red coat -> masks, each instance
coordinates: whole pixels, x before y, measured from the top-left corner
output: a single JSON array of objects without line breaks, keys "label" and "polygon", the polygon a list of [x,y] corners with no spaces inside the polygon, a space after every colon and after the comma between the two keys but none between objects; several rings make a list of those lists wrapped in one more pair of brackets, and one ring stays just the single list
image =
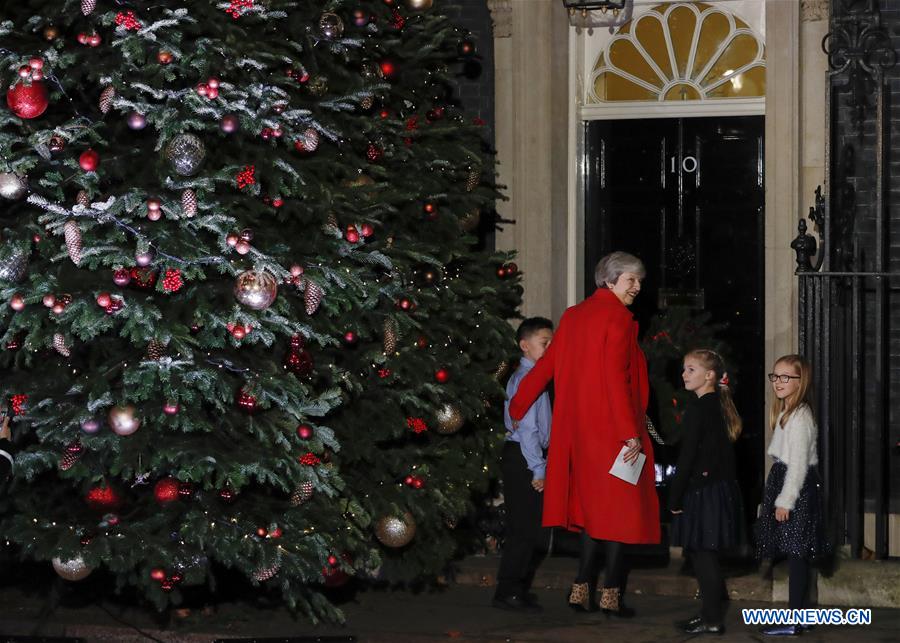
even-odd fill
[{"label": "red coat", "polygon": [[[652,445],[644,422],[649,390],[645,358],[637,342],[638,324],[624,305],[609,289],[599,289],[592,297],[566,310],[548,350],[522,381],[510,405],[510,417],[520,419],[553,377],[555,397],[544,493],[543,526],[560,526],[573,531],[585,529],[592,538],[637,544],[659,543],[660,527]],[[647,458],[637,485],[632,485],[608,473],[624,442],[639,435]]]}]

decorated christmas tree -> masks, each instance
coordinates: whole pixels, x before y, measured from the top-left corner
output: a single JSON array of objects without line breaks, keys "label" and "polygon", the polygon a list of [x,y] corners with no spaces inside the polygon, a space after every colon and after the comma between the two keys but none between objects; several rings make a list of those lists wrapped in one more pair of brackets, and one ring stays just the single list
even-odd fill
[{"label": "decorated christmas tree", "polygon": [[477,227],[494,209],[493,162],[483,143],[483,123],[465,117],[451,101],[455,68],[475,47],[429,0],[250,0],[127,2],[104,0],[35,0],[5,7],[0,23],[0,72],[8,91],[0,116],[0,326],[2,390],[20,453],[13,482],[2,499],[0,526],[8,550],[28,560],[44,561],[70,582],[105,573],[118,588],[135,588],[160,608],[180,602],[188,586],[214,586],[218,571],[228,569],[262,592],[274,592],[309,618],[341,618],[322,592],[354,576],[399,581],[435,575],[458,550],[462,535],[455,529],[489,481],[502,429],[498,368],[515,348],[506,319],[514,315],[521,295],[511,257],[478,249]]}]

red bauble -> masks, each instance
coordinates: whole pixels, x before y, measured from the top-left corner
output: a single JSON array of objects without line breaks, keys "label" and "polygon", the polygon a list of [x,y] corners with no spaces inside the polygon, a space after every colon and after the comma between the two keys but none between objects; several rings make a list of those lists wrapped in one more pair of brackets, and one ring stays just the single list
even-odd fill
[{"label": "red bauble", "polygon": [[357,336],[355,332],[351,331],[347,331],[343,337],[345,344],[350,345],[355,344],[357,340]]},{"label": "red bauble", "polygon": [[278,538],[282,536],[283,532],[281,528],[277,527],[271,531],[269,535],[272,538]]},{"label": "red bauble", "polygon": [[236,391],[235,397],[235,401],[239,408],[248,413],[252,413],[256,411],[258,402],[257,398],[241,388]]},{"label": "red bauble", "polygon": [[175,479],[170,477],[159,480],[154,487],[154,496],[157,502],[162,503],[168,503],[177,500],[179,497],[179,482]]},{"label": "red bauble", "polygon": [[160,568],[155,568],[150,571],[150,578],[156,581],[160,582],[164,580],[166,576],[165,571]]},{"label": "red bauble", "polygon": [[235,498],[235,492],[229,487],[225,487],[219,491],[219,496],[221,500],[227,503],[233,502]]},{"label": "red bauble", "polygon": [[350,243],[358,243],[360,237],[356,227],[352,225],[348,225],[345,232],[345,239]]},{"label": "red bauble", "polygon": [[116,285],[122,287],[126,286],[131,282],[130,270],[124,269],[118,269],[114,271],[113,280]]},{"label": "red bauble", "polygon": [[427,338],[423,335],[418,337],[415,343],[416,347],[422,349],[428,347],[428,342]]},{"label": "red bauble", "polygon": [[440,383],[446,383],[449,379],[450,375],[448,370],[444,368],[436,370],[434,376],[436,381]]},{"label": "red bauble", "polygon": [[511,275],[516,273],[518,271],[518,267],[517,264],[513,263],[509,263],[506,267],[507,275]]},{"label": "red bauble", "polygon": [[360,228],[361,233],[364,238],[368,238],[374,234],[374,229],[372,225],[368,223],[363,223]]},{"label": "red bauble", "polygon": [[338,565],[339,564],[339,560],[336,556],[332,555],[329,555],[327,559],[328,564],[333,567]]},{"label": "red bauble", "polygon": [[306,424],[302,424],[297,427],[297,432],[298,436],[302,439],[307,440],[311,438],[313,434],[313,429],[310,425]]},{"label": "red bauble", "polygon": [[99,164],[99,154],[92,149],[88,149],[79,156],[79,166],[85,171],[95,171]]},{"label": "red bauble", "polygon": [[105,292],[102,292],[97,296],[96,301],[97,305],[103,308],[105,308],[111,304],[111,297],[109,293]]},{"label": "red bauble", "polygon": [[396,65],[390,60],[382,60],[379,64],[381,71],[385,78],[389,79],[396,74]]},{"label": "red bauble", "polygon": [[496,273],[499,279],[500,278],[505,278],[507,275],[507,271],[505,267],[501,266],[497,268]]},{"label": "red bauble", "polygon": [[338,567],[331,567],[327,566],[322,568],[322,574],[324,578],[324,585],[329,588],[334,588],[342,586],[348,582],[350,578],[348,574]]},{"label": "red bauble", "polygon": [[417,489],[421,489],[424,485],[424,483],[422,479],[418,477],[413,477],[412,484],[413,488]]},{"label": "red bauble", "polygon": [[312,372],[314,364],[311,353],[304,349],[292,350],[285,359],[284,368],[299,377],[303,377],[307,376]]},{"label": "red bauble", "polygon": [[401,310],[408,311],[412,308],[412,303],[408,298],[403,298],[398,301],[398,306]]},{"label": "red bauble", "polygon": [[120,505],[122,501],[121,497],[116,490],[109,486],[100,486],[90,489],[86,497],[86,501],[92,509],[105,513],[115,509]]},{"label": "red bauble", "polygon": [[193,496],[194,492],[194,487],[192,483],[188,482],[180,482],[178,488],[178,493],[181,498],[189,499]]},{"label": "red bauble", "polygon": [[175,415],[179,412],[180,408],[179,404],[175,401],[170,400],[165,403],[163,407],[163,412],[167,415]]},{"label": "red bauble", "polygon": [[267,528],[263,527],[259,527],[256,531],[257,536],[261,538],[265,538],[268,534]]},{"label": "red bauble", "polygon": [[414,477],[411,475],[409,475],[405,477],[404,482],[407,486],[411,486],[413,485]]},{"label": "red bauble", "polygon": [[49,102],[49,95],[45,83],[41,80],[33,80],[27,85],[22,81],[17,82],[7,93],[7,103],[12,112],[20,118],[25,119],[37,118],[47,109]]}]

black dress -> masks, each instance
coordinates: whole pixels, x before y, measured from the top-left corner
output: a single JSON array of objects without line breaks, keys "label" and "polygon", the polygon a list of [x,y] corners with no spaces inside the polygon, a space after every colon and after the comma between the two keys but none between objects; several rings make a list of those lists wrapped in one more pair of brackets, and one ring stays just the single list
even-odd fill
[{"label": "black dress", "polygon": [[691,401],[683,417],[682,427],[684,432],[675,475],[669,492],[669,510],[684,510],[673,518],[671,544],[695,551],[716,551],[735,548],[744,542],[743,508],[740,490],[736,478],[736,466],[733,446],[729,438],[718,392],[711,392]]}]

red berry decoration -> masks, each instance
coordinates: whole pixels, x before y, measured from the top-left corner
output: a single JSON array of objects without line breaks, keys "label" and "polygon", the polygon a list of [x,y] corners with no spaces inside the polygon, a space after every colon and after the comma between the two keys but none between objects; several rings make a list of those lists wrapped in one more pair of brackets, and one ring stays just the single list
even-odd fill
[{"label": "red berry decoration", "polygon": [[311,426],[307,424],[302,424],[297,427],[297,434],[301,439],[306,440],[310,439],[313,435],[313,430]]},{"label": "red berry decoration", "polygon": [[160,582],[164,580],[166,576],[165,571],[160,568],[155,568],[150,571],[150,578],[155,581]]},{"label": "red berry decoration", "polygon": [[79,164],[82,169],[87,172],[96,170],[99,164],[99,154],[92,149],[88,149],[79,156]]},{"label": "red berry decoration", "polygon": [[239,189],[243,189],[256,184],[255,173],[255,165],[246,165],[235,177],[236,182]]},{"label": "red berry decoration", "polygon": [[181,275],[181,271],[178,269],[167,269],[162,283],[163,289],[167,292],[176,292],[181,289],[183,282]]},{"label": "red berry decoration", "polygon": [[170,477],[159,480],[154,487],[154,496],[157,502],[162,503],[169,503],[179,499],[179,482],[175,479]]},{"label": "red berry decoration", "polygon": [[308,452],[298,457],[298,463],[308,466],[313,466],[317,465],[321,463],[321,459],[312,452]]},{"label": "red berry decoration", "polygon": [[22,79],[7,91],[7,103],[11,111],[21,119],[34,119],[43,114],[49,105],[49,93],[43,80],[35,80],[32,73],[32,81],[28,84]]},{"label": "red berry decoration", "polygon": [[439,383],[445,383],[449,380],[450,376],[449,372],[446,368],[442,368],[437,370],[434,374],[435,380]]},{"label": "red berry decoration", "polygon": [[283,532],[281,528],[277,527],[276,527],[268,534],[272,538],[278,538],[282,536]]},{"label": "red berry decoration", "polygon": [[130,10],[118,12],[115,18],[115,24],[118,26],[124,26],[125,30],[136,31],[141,30],[142,24],[137,19],[133,11]]},{"label": "red berry decoration", "polygon": [[10,405],[14,416],[22,415],[24,413],[28,398],[28,394],[15,394],[10,397]]},{"label": "red berry decoration", "polygon": [[115,509],[121,504],[121,497],[111,486],[99,486],[90,489],[86,497],[86,502],[91,508],[100,512],[105,513]]},{"label": "red berry decoration", "polygon": [[407,427],[411,429],[414,433],[418,434],[424,432],[428,430],[427,424],[425,422],[422,418],[412,417],[407,417],[406,421]]},{"label": "red berry decoration", "polygon": [[239,408],[249,414],[256,412],[258,402],[257,398],[253,395],[247,392],[242,388],[236,392],[235,401]]},{"label": "red berry decoration", "polygon": [[380,161],[384,157],[384,153],[383,149],[373,143],[369,143],[367,148],[366,155],[367,159],[371,162],[376,162]]}]

